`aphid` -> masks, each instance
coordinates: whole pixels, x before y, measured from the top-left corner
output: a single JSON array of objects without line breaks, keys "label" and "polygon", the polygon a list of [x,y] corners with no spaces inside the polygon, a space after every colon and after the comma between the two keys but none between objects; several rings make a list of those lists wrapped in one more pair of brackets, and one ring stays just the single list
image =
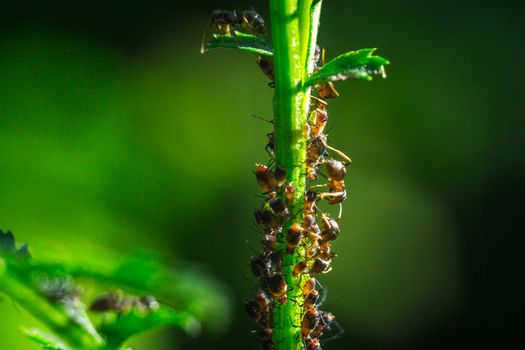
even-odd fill
[{"label": "aphid", "polygon": [[268,233],[272,233],[275,231],[279,231],[280,226],[279,224],[275,219],[275,218],[273,214],[270,210],[263,209],[259,209],[254,212],[256,223],[262,228],[263,232]]},{"label": "aphid", "polygon": [[286,294],[288,290],[288,286],[282,274],[278,273],[274,273],[266,279],[267,283],[267,287],[269,291],[273,296],[277,298],[280,303],[283,304],[287,302],[287,298]]},{"label": "aphid", "polygon": [[303,337],[303,338],[309,335],[312,330],[318,325],[320,319],[320,315],[316,307],[315,306],[311,306],[307,308],[302,321],[301,325],[301,329]]},{"label": "aphid", "polygon": [[273,251],[276,249],[277,237],[271,234],[263,234],[261,242],[264,248],[268,251]]},{"label": "aphid", "polygon": [[285,200],[288,205],[292,203],[294,198],[295,188],[292,183],[290,183],[285,186],[283,191]]},{"label": "aphid", "polygon": [[327,215],[323,213],[321,216],[321,235],[324,241],[332,241],[336,239],[340,233],[340,229],[337,223],[334,219]]},{"label": "aphid", "polygon": [[259,289],[256,293],[255,299],[259,305],[261,309],[261,310],[264,314],[268,314],[270,312],[270,308],[272,301],[266,294],[264,291],[260,290]]},{"label": "aphid", "polygon": [[80,297],[82,293],[82,289],[74,284],[74,282],[71,278],[59,277],[54,277],[52,278],[45,278],[38,282],[38,287],[40,291],[44,294],[46,298],[53,302],[62,303],[70,302],[71,303],[80,303]]},{"label": "aphid", "polygon": [[287,245],[286,252],[290,254],[294,251],[295,247],[301,242],[303,234],[304,229],[298,224],[294,223],[288,230],[285,236],[286,243]]},{"label": "aphid", "polygon": [[273,211],[275,216],[276,221],[281,224],[285,221],[290,217],[290,213],[288,208],[285,202],[282,200],[278,198],[274,198],[269,201],[269,204]]},{"label": "aphid", "polygon": [[256,322],[257,322],[261,319],[262,315],[262,310],[258,302],[253,300],[245,300],[244,302],[244,306],[246,311],[250,318],[251,318]]},{"label": "aphid", "polygon": [[269,273],[269,269],[268,262],[260,255],[256,255],[258,256],[252,256],[250,259],[250,264],[251,270],[253,274],[256,278],[261,278],[259,277],[267,276]]},{"label": "aphid", "polygon": [[346,175],[346,165],[342,162],[334,159],[330,159],[324,163],[326,169],[328,174],[329,178],[336,181],[343,181]]},{"label": "aphid", "polygon": [[269,193],[273,191],[273,176],[272,172],[268,166],[261,164],[256,163],[256,171],[255,173],[257,181],[260,187],[267,193]]},{"label": "aphid", "polygon": [[276,191],[285,183],[286,179],[286,172],[284,168],[278,165],[273,172],[268,166],[261,164],[256,164],[256,170],[255,174],[259,185],[271,198],[276,196],[275,190]]},{"label": "aphid", "polygon": [[273,173],[273,186],[277,189],[283,186],[286,180],[286,171],[284,167],[277,165]]},{"label": "aphid", "polygon": [[329,272],[333,269],[330,265],[330,261],[321,259],[322,258],[316,258],[313,263],[310,269],[310,273],[320,273],[324,274]]},{"label": "aphid", "polygon": [[271,264],[271,270],[278,273],[282,272],[282,252],[280,252],[273,250],[275,251],[271,251],[268,255],[268,258]]},{"label": "aphid", "polygon": [[298,276],[306,270],[307,266],[307,262],[305,261],[301,261],[295,265],[293,270],[292,273],[293,277],[297,277]]},{"label": "aphid", "polygon": [[314,217],[315,215],[315,209],[318,196],[317,192],[312,190],[308,190],[305,195],[305,199],[304,208],[306,214],[313,213]]}]

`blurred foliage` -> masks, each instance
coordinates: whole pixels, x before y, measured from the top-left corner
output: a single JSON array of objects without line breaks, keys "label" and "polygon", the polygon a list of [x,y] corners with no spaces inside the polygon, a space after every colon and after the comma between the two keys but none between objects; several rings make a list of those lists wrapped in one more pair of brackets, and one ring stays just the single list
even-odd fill
[{"label": "blurred foliage", "polygon": [[[107,265],[102,271],[93,266],[83,264],[79,266],[61,263],[45,263],[30,259],[26,245],[17,250],[13,236],[10,232],[4,233],[0,231],[0,291],[4,293],[18,303],[53,331],[55,335],[48,334],[37,329],[25,330],[26,335],[48,349],[97,349],[106,350],[123,348],[129,338],[144,331],[166,325],[171,325],[182,329],[188,334],[196,337],[200,332],[201,322],[217,329],[223,328],[228,317],[228,302],[217,283],[194,271],[172,271],[163,267],[156,259],[135,258],[112,269]],[[142,297],[120,296],[114,292],[94,300],[89,309],[94,312],[113,314],[113,318],[102,318],[97,328],[88,317],[86,307],[81,298],[84,293],[84,284],[77,279],[90,280],[100,292],[106,287],[136,293]]]},{"label": "blurred foliage", "polygon": [[[268,159],[263,149],[271,127],[249,116],[253,113],[271,120],[271,91],[251,56],[230,51],[200,56],[199,43],[203,24],[212,8],[243,9],[248,5],[241,1],[179,3],[171,1],[93,1],[71,4],[56,0],[41,5],[40,1],[3,1],[0,18],[0,226],[17,233],[17,240],[30,243],[39,260],[96,264],[102,269],[117,256],[143,249],[157,251],[170,265],[186,268],[189,260],[204,265],[232,288],[233,300],[241,300],[251,289],[247,262],[251,252],[244,242],[259,240],[252,229],[257,187],[252,176],[253,164]],[[327,343],[326,349],[441,349],[456,346],[480,349],[515,348],[524,343],[520,321],[524,290],[518,284],[523,268],[521,206],[516,201],[523,193],[525,123],[521,94],[523,46],[515,44],[524,33],[522,2],[459,1],[357,0],[324,2],[320,38],[329,58],[346,49],[373,45],[396,64],[389,69],[389,78],[370,86],[360,82],[335,86],[344,98],[330,103],[331,143],[351,156],[354,163],[348,175],[349,198],[342,221],[343,232],[333,248],[338,253],[333,272],[322,281],[329,287],[326,307],[333,311],[346,331],[344,338]],[[163,330],[131,341],[135,349],[238,349],[258,346],[243,309],[235,306],[232,325],[220,338],[209,334],[195,339],[179,336],[179,332]],[[43,326],[5,296],[0,304],[1,348],[23,350],[35,349],[35,345],[21,337],[15,325]],[[266,18],[266,1],[249,3]]]}]

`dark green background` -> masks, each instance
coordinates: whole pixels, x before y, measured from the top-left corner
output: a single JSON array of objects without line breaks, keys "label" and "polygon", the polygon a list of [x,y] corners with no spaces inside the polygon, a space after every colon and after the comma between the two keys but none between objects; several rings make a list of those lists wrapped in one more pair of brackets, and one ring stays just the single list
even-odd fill
[{"label": "dark green background", "polygon": [[[148,249],[158,251],[165,259],[204,266],[230,287],[235,307],[227,333],[188,339],[178,331],[164,331],[136,342],[136,349],[258,349],[254,327],[241,308],[241,301],[253,289],[246,262],[252,253],[244,241],[257,242],[252,213],[258,202],[253,163],[268,161],[263,147],[270,125],[250,117],[251,113],[271,118],[271,90],[249,54],[219,50],[203,56],[198,53],[201,30],[210,12],[216,8],[241,9],[252,6],[268,18],[266,1],[193,1],[181,4],[174,1],[0,1],[0,228],[12,230],[20,241],[29,242],[34,256],[90,259]],[[355,162],[348,175],[349,194],[341,224],[344,231],[333,247],[340,255],[333,263],[334,271],[321,280],[329,292],[324,308],[334,312],[346,332],[342,338],[326,343],[324,349],[448,349],[458,345],[464,349],[516,349],[525,344],[522,321],[524,308],[522,215],[525,129],[523,95],[523,6],[521,1],[325,0],[319,39],[330,58],[351,49],[378,47],[380,54],[391,60],[386,81],[338,83],[342,98],[330,103],[331,144],[349,153]],[[17,325],[33,325],[37,322],[5,298],[0,305],[0,349],[37,349],[18,334]]]}]

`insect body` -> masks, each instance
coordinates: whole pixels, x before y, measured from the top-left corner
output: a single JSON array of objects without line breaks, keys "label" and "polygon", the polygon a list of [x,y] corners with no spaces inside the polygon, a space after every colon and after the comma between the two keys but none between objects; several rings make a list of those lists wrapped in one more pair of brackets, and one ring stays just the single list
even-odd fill
[{"label": "insect body", "polygon": [[205,37],[211,26],[213,34],[222,34],[236,36],[236,30],[241,29],[250,34],[259,35],[266,35],[266,28],[264,19],[254,10],[250,10],[242,11],[239,16],[236,11],[222,10],[216,10],[211,13],[209,20],[207,22],[202,34],[201,53],[205,53]]},{"label": "insect body", "polygon": [[121,291],[111,292],[101,296],[92,302],[89,309],[94,312],[114,312],[118,314],[123,314],[133,310],[137,310],[141,312],[145,312],[158,309],[159,308],[159,304],[153,296],[145,296],[141,297],[131,296],[123,296]]}]

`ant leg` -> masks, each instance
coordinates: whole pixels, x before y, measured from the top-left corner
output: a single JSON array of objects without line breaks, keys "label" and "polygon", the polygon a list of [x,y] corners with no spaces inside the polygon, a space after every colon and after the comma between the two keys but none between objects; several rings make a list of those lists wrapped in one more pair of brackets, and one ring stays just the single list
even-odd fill
[{"label": "ant leg", "polygon": [[[318,307],[318,308],[322,306],[326,300],[328,296],[328,289],[327,287],[322,289],[322,294],[323,294],[320,301],[317,304],[316,302],[316,307]],[[324,323],[324,320],[323,321]]]},{"label": "ant leg", "polygon": [[327,184],[319,184],[315,185],[310,186],[309,190],[314,189],[326,187],[329,185]]},{"label": "ant leg", "polygon": [[329,341],[335,340],[341,338],[345,331],[341,326],[337,320],[333,320],[332,323],[333,324],[338,328],[338,333],[331,337],[323,341],[322,344],[324,344]]},{"label": "ant leg", "polygon": [[327,106],[328,104],[327,102],[320,98],[313,95],[310,95],[311,98],[315,100],[315,101],[320,103],[322,105]]},{"label": "ant leg", "polygon": [[210,27],[211,23],[211,19],[209,19],[206,23],[203,29],[201,36],[201,44],[200,53],[203,54],[205,53],[206,49],[206,42],[205,44],[206,35]]}]

